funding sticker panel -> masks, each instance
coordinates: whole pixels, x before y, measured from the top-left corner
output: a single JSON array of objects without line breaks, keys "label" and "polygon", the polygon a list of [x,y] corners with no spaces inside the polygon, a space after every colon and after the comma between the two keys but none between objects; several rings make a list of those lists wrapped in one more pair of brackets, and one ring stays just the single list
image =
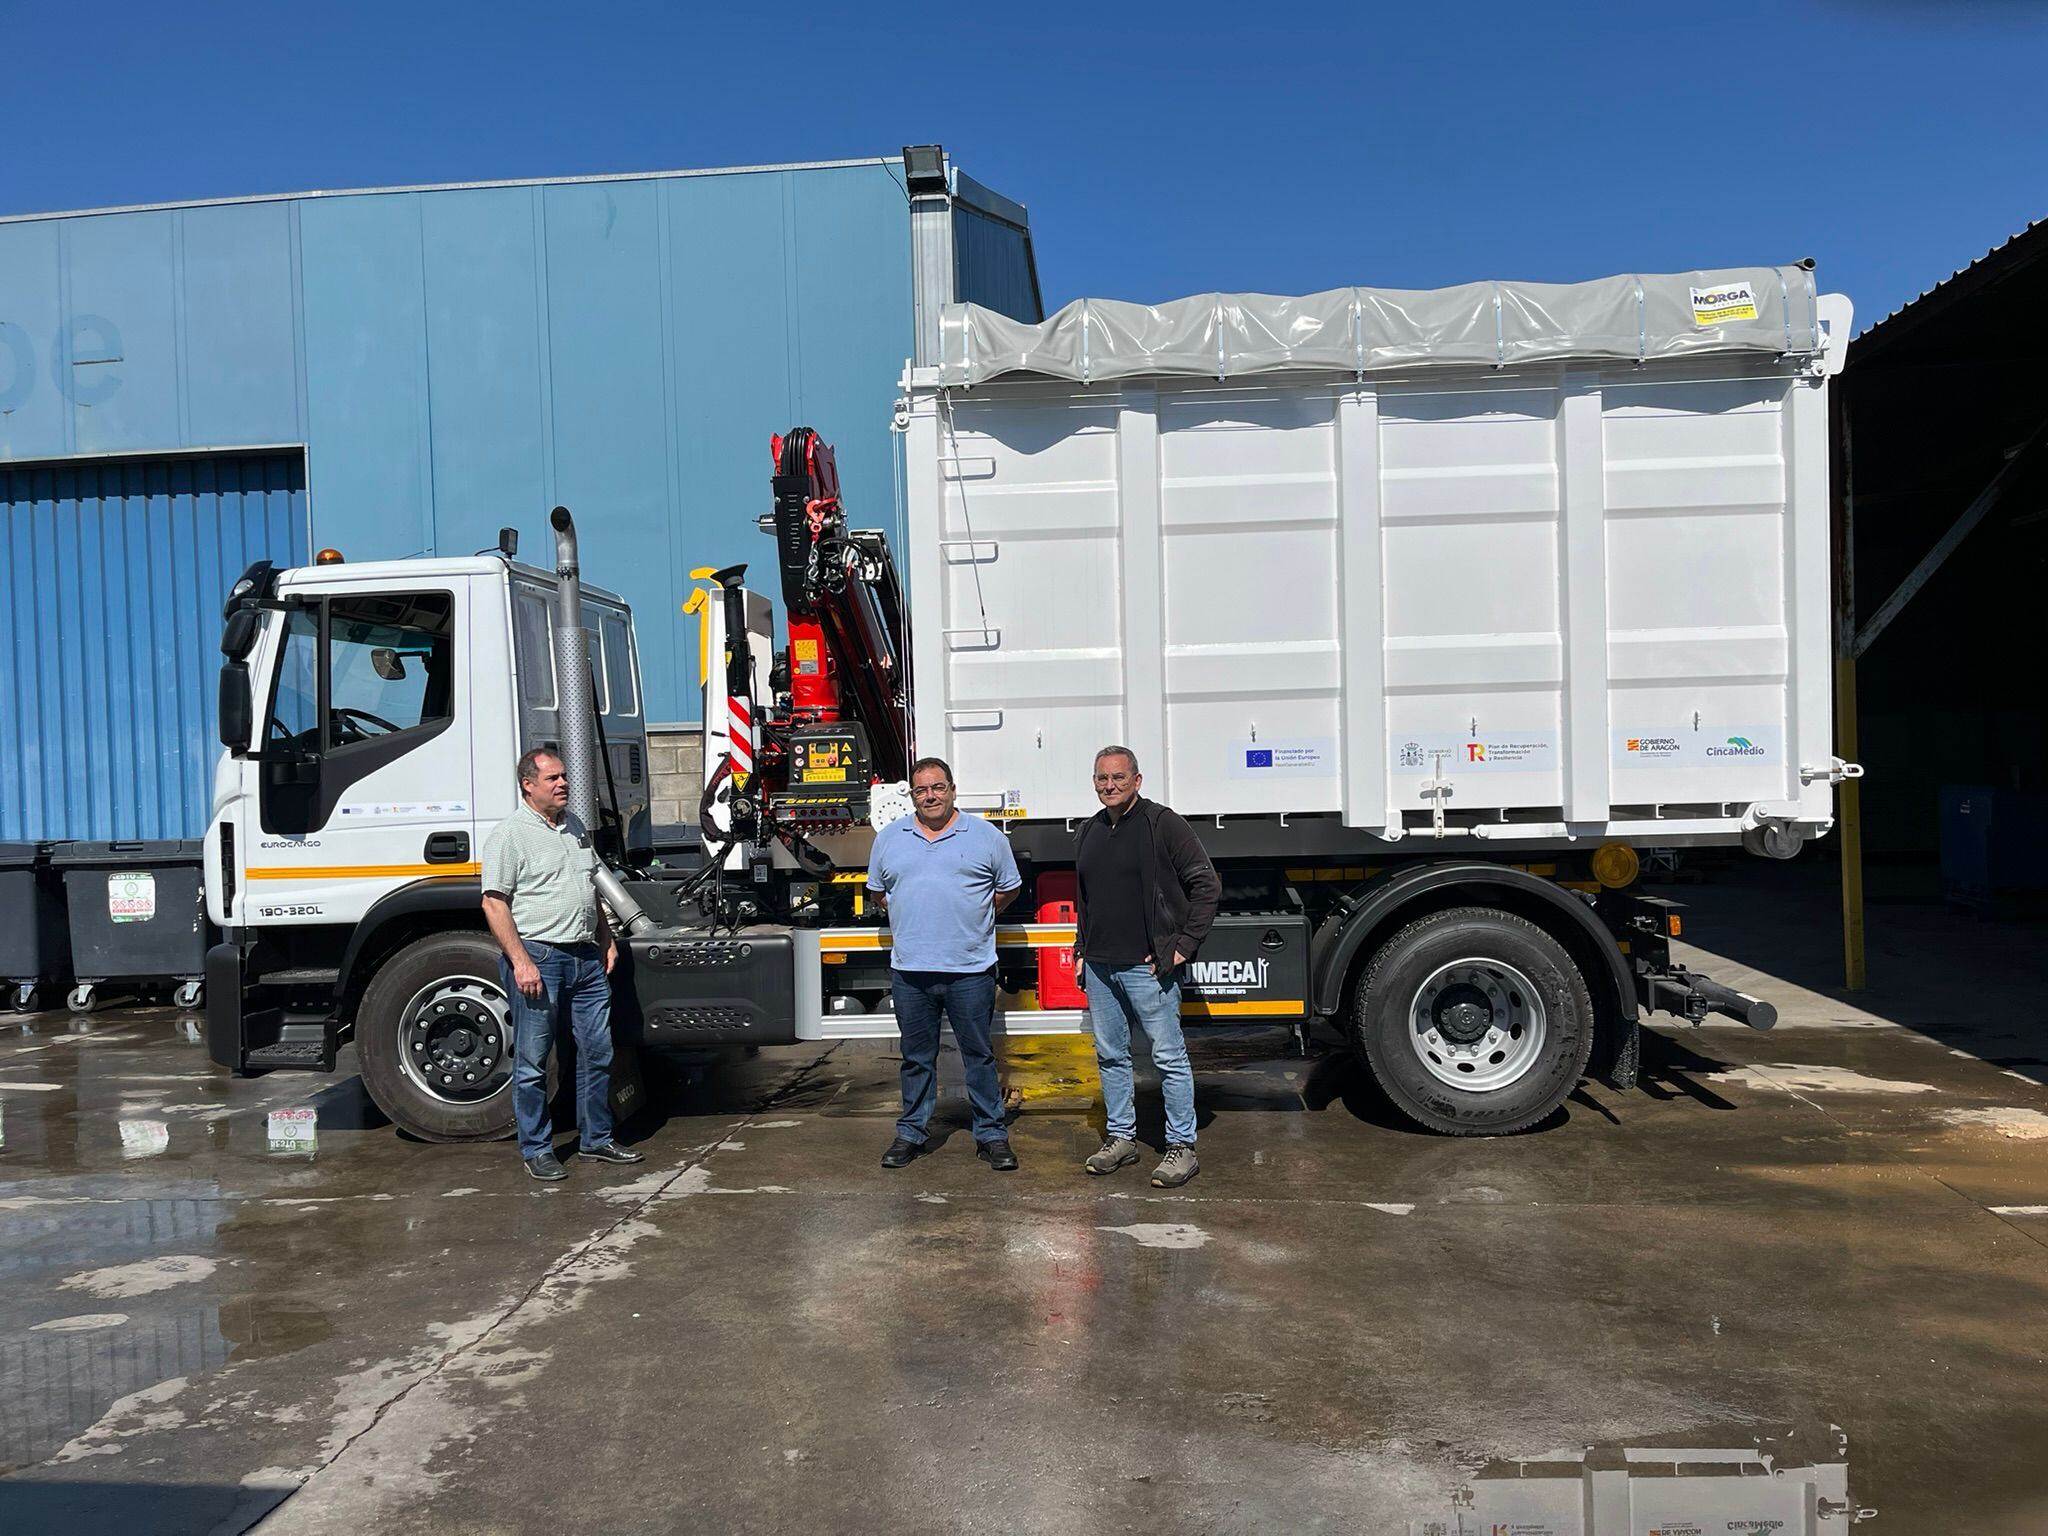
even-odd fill
[{"label": "funding sticker panel", "polygon": [[1737,725],[1638,726],[1617,728],[1612,735],[1612,761],[1615,768],[1674,766],[1725,768],[1748,766],[1776,766],[1783,763],[1781,727],[1750,723]]},{"label": "funding sticker panel", "polygon": [[1433,774],[1440,764],[1446,776],[1482,775],[1515,772],[1555,772],[1560,764],[1557,738],[1547,731],[1506,731],[1480,734],[1424,733],[1411,736],[1395,736],[1390,739],[1391,768],[1400,773]]}]

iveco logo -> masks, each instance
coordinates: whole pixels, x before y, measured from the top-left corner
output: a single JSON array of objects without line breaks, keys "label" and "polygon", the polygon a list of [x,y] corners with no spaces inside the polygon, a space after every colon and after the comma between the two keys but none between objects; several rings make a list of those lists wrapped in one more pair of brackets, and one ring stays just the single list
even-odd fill
[{"label": "iveco logo", "polygon": [[1187,980],[1195,986],[1230,986],[1263,988],[1267,985],[1269,962],[1263,959],[1244,961],[1192,961],[1187,968]]}]

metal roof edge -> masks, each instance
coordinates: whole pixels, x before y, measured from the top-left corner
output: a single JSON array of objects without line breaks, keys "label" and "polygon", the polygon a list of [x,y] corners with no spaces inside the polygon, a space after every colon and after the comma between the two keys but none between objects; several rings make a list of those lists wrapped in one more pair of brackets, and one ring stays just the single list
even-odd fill
[{"label": "metal roof edge", "polygon": [[993,217],[1022,229],[1029,229],[1028,211],[1025,206],[994,191],[978,181],[956,165],[953,169],[954,179],[953,196],[960,202],[973,210]]},{"label": "metal roof edge", "polygon": [[306,190],[0,215],[0,224],[207,207],[391,194],[677,179],[762,173],[840,169],[900,164],[900,157],[866,157],[723,167],[437,183]]},{"label": "metal roof edge", "polygon": [[[2012,263],[2026,264],[2048,254],[2048,218],[2031,221],[1977,258],[1864,328],[1851,342],[1867,358],[1873,342],[1884,344],[1935,318],[1982,287],[2012,274]],[[2033,248],[2038,242],[2043,248],[2038,251]]]}]

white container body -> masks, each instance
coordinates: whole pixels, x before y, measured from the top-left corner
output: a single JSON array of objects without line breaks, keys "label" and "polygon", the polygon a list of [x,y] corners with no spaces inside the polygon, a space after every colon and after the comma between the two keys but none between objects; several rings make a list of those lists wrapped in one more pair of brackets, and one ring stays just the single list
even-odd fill
[{"label": "white container body", "polygon": [[[907,398],[908,557],[918,750],[950,759],[966,806],[1038,821],[1092,815],[1092,755],[1111,742],[1136,750],[1148,795],[1197,818],[1325,814],[1372,835],[1537,843],[1616,837],[1648,845],[1735,841],[1752,828],[1800,839],[1825,832],[1833,817],[1827,386],[1841,342],[1826,360],[1733,357],[1341,377],[1281,373],[1225,382],[1164,378],[1093,386],[1019,378],[942,391],[931,371],[912,373]],[[1846,304],[1822,300],[1835,338],[1847,336]]]}]

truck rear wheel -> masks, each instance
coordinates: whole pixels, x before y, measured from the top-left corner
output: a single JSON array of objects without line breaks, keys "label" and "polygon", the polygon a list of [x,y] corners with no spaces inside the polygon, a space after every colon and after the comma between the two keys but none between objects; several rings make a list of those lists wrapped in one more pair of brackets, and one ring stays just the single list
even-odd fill
[{"label": "truck rear wheel", "polygon": [[1585,981],[1565,949],[1547,932],[1519,916],[1489,908],[1458,908],[1428,915],[1400,929],[1378,951],[1356,993],[1350,1034],[1382,1089],[1398,1108],[1428,1129],[1451,1135],[1498,1135],[1524,1130],[1553,1113],[1581,1079],[1594,1038],[1594,1008]]},{"label": "truck rear wheel", "polygon": [[446,1143],[504,1139],[515,1131],[511,1089],[513,1031],[498,969],[499,949],[487,934],[462,931],[430,935],[405,946],[378,970],[365,991],[357,1013],[355,1035],[363,1080],[372,1099],[395,1124],[424,1140]]}]

